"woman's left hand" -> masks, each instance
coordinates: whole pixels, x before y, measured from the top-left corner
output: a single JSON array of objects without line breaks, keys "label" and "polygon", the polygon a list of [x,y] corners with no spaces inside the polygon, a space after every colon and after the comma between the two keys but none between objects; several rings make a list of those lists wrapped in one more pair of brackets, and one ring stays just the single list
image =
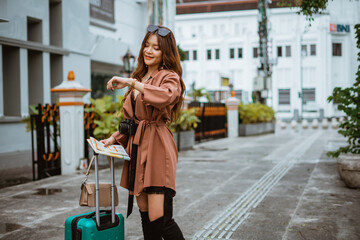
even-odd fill
[{"label": "woman's left hand", "polygon": [[124,78],[116,76],[113,76],[107,83],[107,89],[109,90],[120,89],[124,88],[128,86],[128,78]]}]

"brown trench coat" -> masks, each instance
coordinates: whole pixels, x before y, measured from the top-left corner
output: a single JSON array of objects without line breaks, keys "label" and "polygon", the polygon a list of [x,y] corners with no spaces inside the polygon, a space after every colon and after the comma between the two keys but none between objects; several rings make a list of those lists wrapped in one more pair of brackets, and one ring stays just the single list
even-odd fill
[{"label": "brown trench coat", "polygon": [[[170,121],[171,111],[173,107],[179,100],[181,92],[181,87],[179,77],[175,72],[167,70],[160,70],[152,73],[151,78],[144,82],[144,93],[137,94],[135,112],[138,119],[138,127],[135,136],[131,136],[127,140],[127,136],[119,133],[118,131],[112,135],[127,151],[131,156],[131,147],[133,142],[138,145],[138,149],[134,190],[131,194],[138,196],[146,187],[155,186],[166,187],[175,190],[176,165],[178,158],[178,152],[174,140],[173,134],[165,124]],[[129,189],[129,179],[130,161],[125,161],[121,179],[120,186]],[[123,108],[123,112],[126,119],[130,119],[133,115],[131,103],[131,94],[129,94],[125,100]]]}]

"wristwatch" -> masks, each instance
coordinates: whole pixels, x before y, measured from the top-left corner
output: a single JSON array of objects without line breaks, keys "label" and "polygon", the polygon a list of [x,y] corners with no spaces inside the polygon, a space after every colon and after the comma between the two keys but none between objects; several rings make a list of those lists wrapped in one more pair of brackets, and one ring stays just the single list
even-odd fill
[{"label": "wristwatch", "polygon": [[132,79],[131,87],[134,88],[135,88],[136,79]]}]

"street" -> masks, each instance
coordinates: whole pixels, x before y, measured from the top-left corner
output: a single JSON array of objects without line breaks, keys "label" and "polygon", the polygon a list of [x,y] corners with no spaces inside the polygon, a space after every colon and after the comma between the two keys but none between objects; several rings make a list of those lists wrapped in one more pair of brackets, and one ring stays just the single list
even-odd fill
[{"label": "street", "polygon": [[[345,143],[343,138],[333,129],[291,129],[277,129],[276,134],[272,134],[250,137],[226,138],[197,144],[193,150],[180,152],[177,173],[177,194],[174,200],[174,216],[183,232],[186,239],[343,239],[360,239],[360,190],[346,188],[337,173],[336,160],[326,157],[326,151],[335,149]],[[0,191],[0,239],[64,239],[64,222],[67,217],[93,210],[90,208],[77,206],[80,193],[80,185],[84,177],[80,172],[76,174],[59,176],[2,189]],[[133,214],[125,222],[126,239],[142,239],[139,213],[135,207]],[[119,187],[119,205],[116,212],[126,213],[128,192]],[[100,174],[100,181],[110,181],[109,169],[101,169]],[[121,163],[116,170],[116,183],[119,183],[121,172]]]}]

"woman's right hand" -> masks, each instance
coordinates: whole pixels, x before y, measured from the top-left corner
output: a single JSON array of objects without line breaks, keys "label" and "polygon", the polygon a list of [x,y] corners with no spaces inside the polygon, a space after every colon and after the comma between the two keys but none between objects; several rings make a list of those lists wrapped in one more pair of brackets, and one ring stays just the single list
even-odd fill
[{"label": "woman's right hand", "polygon": [[106,139],[100,140],[100,142],[104,144],[105,148],[106,147],[110,145],[113,145],[116,141],[114,137],[112,136],[110,136],[110,137]]}]

